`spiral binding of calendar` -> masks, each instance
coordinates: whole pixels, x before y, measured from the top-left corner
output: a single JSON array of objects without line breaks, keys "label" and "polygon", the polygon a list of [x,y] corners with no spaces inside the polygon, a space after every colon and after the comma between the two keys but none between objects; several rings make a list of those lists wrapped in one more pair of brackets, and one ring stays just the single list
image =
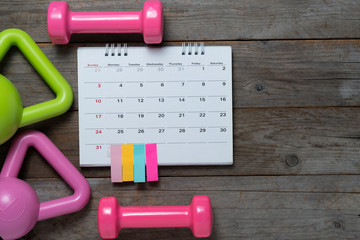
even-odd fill
[{"label": "spiral binding of calendar", "polygon": [[127,56],[128,54],[128,48],[126,43],[122,45],[123,44],[116,44],[116,48],[114,43],[108,44],[110,43],[106,43],[105,48],[105,56]]},{"label": "spiral binding of calendar", "polygon": [[[182,55],[193,55],[191,54],[198,55],[205,55],[205,47],[203,42],[199,43],[182,43]],[[200,52],[199,50],[200,47]]]},{"label": "spiral binding of calendar", "polygon": [[[205,46],[203,42],[199,43],[182,43],[181,54],[184,55],[205,55]],[[105,48],[105,56],[127,56],[128,54],[128,47],[126,43],[122,45],[123,44],[116,44],[116,47],[114,43],[108,44],[110,43],[106,43]]]}]

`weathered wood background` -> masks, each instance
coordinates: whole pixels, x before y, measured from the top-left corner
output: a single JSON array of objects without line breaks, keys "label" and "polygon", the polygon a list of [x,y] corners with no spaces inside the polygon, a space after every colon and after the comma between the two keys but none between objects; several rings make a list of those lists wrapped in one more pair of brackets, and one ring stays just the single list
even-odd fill
[{"label": "weathered wood background", "polygon": [[[126,206],[155,205],[185,205],[190,203],[192,196],[205,193],[211,197],[214,213],[214,227],[211,239],[360,239],[360,233],[360,4],[359,0],[204,0],[194,1],[186,0],[163,0],[165,18],[164,45],[176,45],[184,41],[203,41],[208,45],[229,45],[233,47],[234,165],[218,167],[159,167],[160,179],[159,183],[133,184],[111,184],[109,178],[110,170],[103,168],[79,168],[77,93],[77,47],[87,45],[101,46],[106,42],[128,42],[132,45],[143,45],[141,35],[104,34],[98,35],[73,35],[71,45],[57,46],[50,43],[47,34],[46,15],[49,1],[40,0],[18,1],[0,1],[0,30],[16,27],[27,31],[73,87],[75,100],[71,110],[62,116],[27,127],[43,131],[81,171],[88,179],[92,188],[92,198],[90,204],[83,210],[77,213],[41,222],[23,239],[100,239],[97,232],[97,204],[102,196],[116,196],[121,204]],[[52,98],[53,94],[18,50],[12,48],[0,65],[0,73],[9,78],[17,87],[26,106]],[[71,194],[71,190],[64,184],[36,151],[30,149],[20,175],[34,186],[42,201],[48,200]],[[138,10],[142,8],[143,1],[130,0],[122,1],[68,0],[73,11],[105,11]],[[121,232],[119,239],[195,239],[189,229],[126,229]],[[10,142],[0,146],[0,164],[4,161]]]}]

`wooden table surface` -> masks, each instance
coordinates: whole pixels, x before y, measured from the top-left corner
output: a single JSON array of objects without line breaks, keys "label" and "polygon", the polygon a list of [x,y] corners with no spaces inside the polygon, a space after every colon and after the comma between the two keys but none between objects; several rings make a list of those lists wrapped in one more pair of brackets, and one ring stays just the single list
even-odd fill
[{"label": "wooden table surface", "polygon": [[[131,45],[143,45],[141,35],[104,34],[94,35],[73,35],[71,45],[54,46],[48,39],[46,17],[49,1],[39,0],[18,1],[8,0],[0,3],[0,29],[20,28],[29,33],[52,62],[69,82],[73,89],[75,97],[74,104],[66,114],[22,129],[36,129],[44,132],[82,173],[88,180],[92,189],[91,201],[81,212],[41,222],[23,239],[100,239],[97,230],[97,205],[102,196],[115,196],[123,206],[158,205],[188,205],[194,195],[203,194],[209,195],[212,201],[214,217],[213,233],[209,239],[360,239],[360,233],[360,67],[360,4],[358,0],[202,0],[196,1],[164,0],[165,29],[163,45],[178,45],[185,41],[201,41],[208,45],[230,45],[233,49],[234,164],[230,166],[176,167],[159,167],[160,179],[159,183],[133,184],[110,184],[110,168],[79,168],[77,84],[77,48],[81,46],[103,46],[105,42],[127,42]],[[53,98],[53,94],[18,50],[13,47],[1,62],[0,72],[16,85],[26,106]],[[35,150],[29,149],[20,175],[36,189],[42,202],[71,194],[71,189],[64,183]],[[68,3],[73,11],[107,11],[140,10],[144,1],[118,1],[72,0]],[[189,229],[125,229],[120,234],[120,239],[195,239]],[[0,164],[4,161],[10,141],[0,147]]]}]

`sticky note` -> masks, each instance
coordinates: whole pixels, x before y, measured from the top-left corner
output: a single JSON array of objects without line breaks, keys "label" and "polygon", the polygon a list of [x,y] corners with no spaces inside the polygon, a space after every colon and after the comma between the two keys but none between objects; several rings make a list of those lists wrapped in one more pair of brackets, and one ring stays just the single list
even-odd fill
[{"label": "sticky note", "polygon": [[134,171],[133,144],[123,144],[122,147],[122,161],[123,177],[123,181],[134,181]]},{"label": "sticky note", "polygon": [[146,165],[147,181],[158,181],[158,169],[157,150],[157,145],[155,144],[147,144],[145,145],[146,151]]},{"label": "sticky note", "polygon": [[110,147],[110,151],[111,169],[111,181],[114,182],[120,182],[124,181],[122,179],[123,172],[122,174],[122,146],[120,145],[111,145]]},{"label": "sticky note", "polygon": [[143,144],[137,144],[133,146],[134,152],[134,182],[145,182],[145,158],[146,160],[145,151],[145,145]]}]

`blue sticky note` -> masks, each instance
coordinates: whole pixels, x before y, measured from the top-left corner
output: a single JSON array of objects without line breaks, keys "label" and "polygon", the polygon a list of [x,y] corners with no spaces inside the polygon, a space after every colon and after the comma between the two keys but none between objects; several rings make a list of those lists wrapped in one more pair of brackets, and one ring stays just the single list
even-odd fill
[{"label": "blue sticky note", "polygon": [[145,145],[143,144],[135,144],[133,145],[134,157],[134,182],[145,182],[145,158],[146,160],[145,153]]}]

